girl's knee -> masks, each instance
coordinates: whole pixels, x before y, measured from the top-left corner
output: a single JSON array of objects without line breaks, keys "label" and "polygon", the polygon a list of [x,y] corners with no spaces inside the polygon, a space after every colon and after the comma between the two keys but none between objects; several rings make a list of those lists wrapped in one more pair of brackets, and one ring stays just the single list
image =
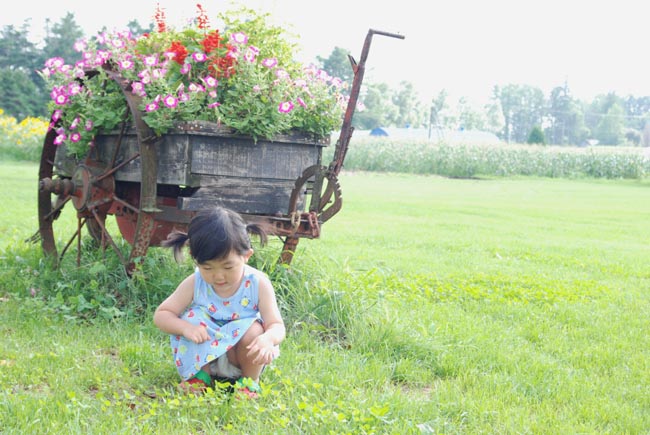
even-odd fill
[{"label": "girl's knee", "polygon": [[264,328],[260,322],[255,321],[249,328],[244,335],[241,340],[242,342],[247,344],[251,342],[257,337],[264,333]]}]

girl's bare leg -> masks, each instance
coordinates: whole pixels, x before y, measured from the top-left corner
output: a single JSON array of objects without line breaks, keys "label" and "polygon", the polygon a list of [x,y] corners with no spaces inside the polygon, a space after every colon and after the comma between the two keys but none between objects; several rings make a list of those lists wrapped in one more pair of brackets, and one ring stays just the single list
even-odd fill
[{"label": "girl's bare leg", "polygon": [[251,358],[247,357],[248,350],[246,347],[258,336],[264,333],[264,327],[258,322],[254,322],[253,324],[246,332],[239,342],[231,349],[227,353],[229,361],[234,365],[239,367],[242,372],[242,377],[248,377],[252,379],[256,382],[259,382],[259,377],[263,369],[264,365],[254,364]]}]

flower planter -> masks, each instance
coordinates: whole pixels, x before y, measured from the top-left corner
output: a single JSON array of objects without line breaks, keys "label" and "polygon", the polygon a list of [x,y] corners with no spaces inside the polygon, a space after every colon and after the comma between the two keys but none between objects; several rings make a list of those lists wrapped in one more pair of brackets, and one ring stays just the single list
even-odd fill
[{"label": "flower planter", "polygon": [[[163,195],[173,189],[179,210],[197,210],[216,204],[231,208],[241,213],[269,215],[288,213],[289,201],[295,182],[308,167],[321,164],[322,149],[329,144],[329,138],[315,138],[297,133],[290,135],[277,136],[272,140],[260,139],[256,142],[250,137],[235,134],[229,129],[207,122],[180,123],[155,142],[158,192]],[[89,155],[96,164],[108,166],[115,155],[115,167],[138,152],[138,139],[135,129],[125,131],[118,149],[119,133],[99,135],[96,139],[96,145]],[[134,158],[115,172],[114,177],[117,182],[141,182],[141,158]],[[79,162],[66,154],[65,145],[57,149],[55,161],[57,175],[71,178]]]}]

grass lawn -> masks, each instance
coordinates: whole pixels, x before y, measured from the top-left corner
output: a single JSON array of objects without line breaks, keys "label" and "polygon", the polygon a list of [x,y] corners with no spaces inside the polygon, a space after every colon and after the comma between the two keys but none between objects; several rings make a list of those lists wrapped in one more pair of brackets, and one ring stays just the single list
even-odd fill
[{"label": "grass lawn", "polygon": [[[456,179],[394,174],[344,173],[341,178],[344,201],[343,210],[323,226],[321,240],[301,240],[290,274],[276,276],[288,332],[281,356],[262,376],[265,392],[257,402],[239,401],[217,391],[200,398],[182,396],[173,389],[178,381],[164,336],[151,324],[151,309],[186,271],[155,250],[135,285],[102,279],[110,271],[95,264],[85,271],[51,272],[41,260],[39,248],[21,242],[36,230],[36,165],[0,162],[0,258],[0,332],[5,338],[0,354],[0,432],[9,434],[78,433],[167,433],[536,434],[650,434],[650,182],[516,178],[500,179]],[[65,292],[74,279],[104,295],[107,286],[145,288],[143,310],[88,319],[79,314],[91,301]]]}]

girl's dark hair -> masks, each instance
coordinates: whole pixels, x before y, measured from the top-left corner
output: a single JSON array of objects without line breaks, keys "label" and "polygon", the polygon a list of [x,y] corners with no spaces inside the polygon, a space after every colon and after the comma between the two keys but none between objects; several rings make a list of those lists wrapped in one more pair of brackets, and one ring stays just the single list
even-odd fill
[{"label": "girl's dark hair", "polygon": [[260,226],[256,224],[247,224],[239,214],[231,210],[221,207],[216,207],[210,209],[199,211],[192,219],[189,225],[187,233],[179,231],[173,231],[161,245],[173,249],[175,259],[180,262],[182,258],[182,248],[189,241],[190,254],[195,261],[200,264],[215,259],[222,259],[229,255],[232,250],[243,256],[251,247],[249,232],[258,235],[263,246],[267,242],[267,232]]}]

